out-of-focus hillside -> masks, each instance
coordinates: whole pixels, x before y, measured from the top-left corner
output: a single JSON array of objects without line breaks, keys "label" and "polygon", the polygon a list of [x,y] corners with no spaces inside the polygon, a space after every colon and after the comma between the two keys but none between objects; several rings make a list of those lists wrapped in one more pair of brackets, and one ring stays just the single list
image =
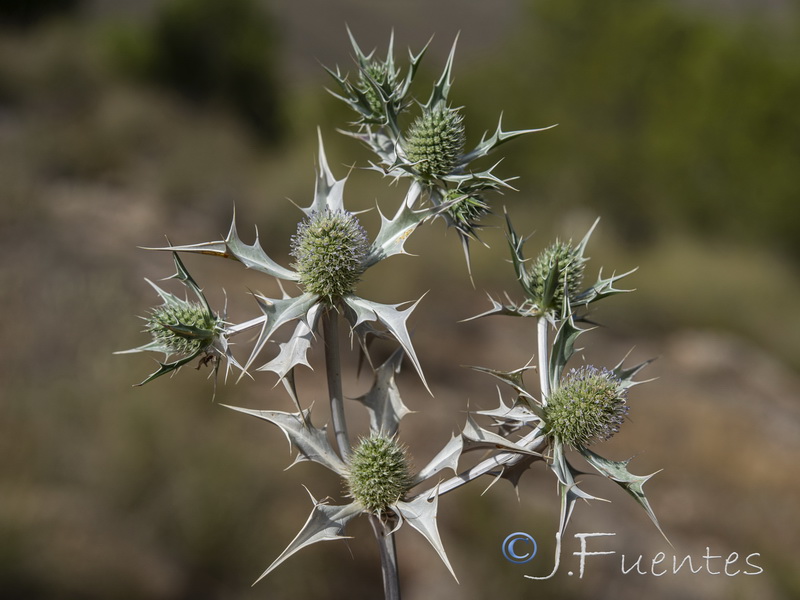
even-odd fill
[{"label": "out-of-focus hillside", "polygon": [[[421,465],[463,424],[467,408],[495,406],[495,382],[460,365],[509,369],[523,366],[536,351],[532,332],[514,319],[458,321],[489,308],[485,293],[518,297],[499,216],[505,204],[521,232],[535,231],[529,255],[556,236],[580,238],[598,214],[603,218],[589,248],[589,272],[640,269],[628,279],[637,292],[608,300],[591,317],[604,326],[583,337],[586,361],[611,367],[631,350],[630,362],[659,357],[644,374],[656,380],[631,391],[631,420],[603,450],[615,460],[634,456],[634,473],[660,472],[645,488],[675,549],[666,544],[632,500],[597,477],[588,487],[613,502],[579,505],[571,531],[617,531],[612,547],[629,555],[758,554],[763,575],[621,575],[618,563],[597,557],[582,580],[562,574],[543,583],[521,577],[547,571],[558,507],[551,474],[536,468],[521,482],[520,501],[504,481],[485,494],[473,485],[440,500],[440,531],[461,585],[456,585],[419,535],[403,530],[398,539],[404,597],[701,598],[796,598],[799,487],[792,476],[800,453],[800,320],[795,309],[800,283],[797,261],[800,64],[798,13],[779,3],[731,12],[691,9],[691,3],[542,1],[402,3],[179,0],[104,3],[86,0],[19,14],[2,7],[0,27],[0,333],[0,596],[29,599],[371,598],[381,588],[377,554],[365,523],[355,523],[352,541],[308,548],[254,588],[248,586],[295,535],[312,506],[302,484],[318,498],[341,494],[341,482],[309,463],[283,471],[291,460],[279,431],[226,410],[219,404],[293,409],[269,375],[220,386],[212,403],[212,383],[191,367],[142,388],[131,388],[154,367],[150,358],[110,354],[145,342],[138,319],[158,300],[144,281],[172,274],[169,257],[136,247],[213,240],[229,226],[233,205],[247,242],[256,224],[266,251],[284,265],[299,214],[287,199],[306,206],[313,191],[317,125],[337,177],[370,158],[355,142],[335,132],[353,117],[322,88],[332,83],[319,64],[349,66],[347,23],[364,47],[382,51],[393,27],[400,57],[408,44],[416,51],[435,33],[419,81],[435,78],[458,31],[453,97],[465,110],[469,142],[494,125],[501,110],[508,128],[560,125],[501,147],[500,175],[521,174],[515,191],[493,199],[496,214],[473,251],[473,289],[454,233],[438,223],[422,228],[408,244],[417,257],[393,257],[369,273],[358,290],[363,296],[392,304],[426,295],[412,317],[415,345],[435,396],[430,398],[410,369],[400,379],[405,401],[416,412],[404,419],[402,436]],[[213,302],[238,321],[257,314],[249,290],[279,294],[275,282],[215,258],[189,257],[186,262]],[[352,169],[345,199],[351,209],[394,208],[403,191],[369,170]],[[518,529],[536,534],[542,556],[526,570],[502,559],[500,541]],[[301,393],[309,405],[323,382],[319,371],[302,371]],[[348,396],[360,395],[370,382],[346,380]],[[362,217],[373,236],[379,218],[374,210]],[[315,402],[315,421],[327,420],[322,401]]]}]

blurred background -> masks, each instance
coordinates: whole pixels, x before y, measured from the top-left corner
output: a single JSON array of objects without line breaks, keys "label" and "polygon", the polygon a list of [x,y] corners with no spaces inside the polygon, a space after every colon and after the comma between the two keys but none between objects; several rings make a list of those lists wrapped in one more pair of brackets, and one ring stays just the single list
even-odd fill
[{"label": "blurred background", "polygon": [[[142,388],[131,388],[155,367],[151,357],[111,355],[146,342],[137,316],[159,301],[144,280],[172,274],[171,258],[136,247],[220,239],[236,206],[241,235],[249,242],[257,225],[265,250],[285,265],[299,213],[288,199],[306,206],[313,192],[318,125],[337,177],[370,158],[356,142],[337,133],[353,116],[323,89],[333,83],[320,65],[352,67],[346,24],[364,48],[383,52],[393,29],[399,58],[434,36],[414,90],[424,100],[459,31],[452,103],[464,106],[469,144],[494,127],[501,111],[507,128],[559,126],[502,146],[500,176],[520,175],[517,192],[492,199],[496,214],[482,236],[490,248],[473,245],[473,289],[455,235],[438,222],[417,232],[408,247],[421,258],[395,257],[370,271],[358,293],[391,304],[427,295],[412,318],[417,350],[435,396],[431,399],[409,368],[400,378],[405,401],[416,413],[403,420],[402,436],[420,467],[464,424],[465,410],[496,406],[494,383],[460,365],[519,368],[535,353],[534,326],[505,318],[456,323],[489,307],[485,292],[518,298],[499,216],[505,204],[519,233],[532,232],[529,255],[556,237],[580,239],[597,216],[602,219],[589,247],[588,276],[640,267],[627,281],[638,291],[606,301],[591,316],[603,326],[582,338],[585,359],[602,367],[659,357],[643,375],[656,380],[632,390],[630,423],[599,452],[643,474],[663,469],[645,489],[675,549],[669,547],[633,501],[609,482],[592,477],[585,487],[612,502],[577,506],[559,575],[541,583],[522,578],[550,572],[558,506],[553,477],[539,466],[522,480],[519,502],[510,485],[468,486],[440,500],[439,530],[461,585],[455,583],[422,538],[407,527],[397,535],[404,598],[727,598],[779,599],[800,597],[797,460],[800,456],[800,317],[796,308],[800,287],[800,8],[791,0],[651,1],[536,0],[367,2],[363,0],[4,0],[0,1],[0,333],[0,593],[14,599],[135,599],[376,598],[381,594],[378,555],[365,521],[347,531],[356,539],[306,548],[254,588],[249,586],[294,537],[312,508],[303,484],[318,498],[341,499],[341,483],[312,463],[293,467],[280,431],[222,408],[220,403],[291,411],[291,405],[269,375],[220,386],[212,403],[212,383],[191,368]],[[278,295],[276,283],[226,261],[190,256],[186,263],[211,300],[237,322],[258,314],[249,290]],[[621,575],[618,556],[653,558],[660,550],[670,557],[740,554],[736,569],[754,552],[762,575]],[[403,195],[374,172],[354,169],[348,182],[347,207],[392,209]],[[606,544],[617,557],[590,557],[584,579],[568,576],[578,544],[570,535],[579,532],[616,532]],[[514,531],[528,531],[538,540],[540,555],[525,567],[505,562],[499,544]],[[315,403],[316,424],[327,422],[318,369],[300,373],[303,404]],[[371,382],[347,379],[346,394],[357,397]],[[374,210],[363,218],[373,236],[378,222]]]}]

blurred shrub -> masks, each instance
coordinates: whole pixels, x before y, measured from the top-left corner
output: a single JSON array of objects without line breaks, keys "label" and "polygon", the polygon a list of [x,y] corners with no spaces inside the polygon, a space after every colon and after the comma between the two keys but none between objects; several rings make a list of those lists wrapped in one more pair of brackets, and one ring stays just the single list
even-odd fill
[{"label": "blurred shrub", "polygon": [[32,26],[51,16],[61,14],[70,13],[79,7],[81,0],[0,0],[0,24],[18,27],[27,27]]},{"label": "blurred shrub", "polygon": [[152,22],[147,25],[117,30],[113,36],[112,51],[117,63],[126,74],[173,89],[189,100],[205,104],[212,103],[222,104],[235,111],[251,129],[257,138],[270,142],[278,141],[281,134],[279,90],[275,72],[276,35],[269,17],[255,0],[170,0],[158,6]]},{"label": "blurred shrub", "polygon": [[510,157],[509,171],[521,166],[529,185],[537,185],[540,199],[560,213],[568,205],[603,214],[629,239],[644,240],[670,227],[687,228],[707,236],[712,232],[734,240],[764,243],[800,257],[797,165],[800,160],[800,21],[787,4],[783,20],[770,22],[712,11],[691,12],[681,4],[664,0],[637,2],[630,0],[527,0],[527,13],[520,21],[520,33],[502,53],[508,58],[502,66],[473,73],[473,85],[503,89],[507,126],[543,126],[558,122],[560,127],[518,147],[521,158]]}]

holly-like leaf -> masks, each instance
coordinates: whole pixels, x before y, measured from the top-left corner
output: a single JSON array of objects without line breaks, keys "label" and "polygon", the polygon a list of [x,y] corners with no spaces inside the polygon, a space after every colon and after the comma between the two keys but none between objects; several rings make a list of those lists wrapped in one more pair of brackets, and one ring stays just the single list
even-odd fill
[{"label": "holly-like leaf", "polygon": [[298,319],[303,319],[310,330],[310,325],[307,315],[318,302],[319,297],[310,293],[305,293],[295,298],[272,299],[256,294],[256,299],[263,315],[258,322],[263,326],[261,330],[244,369],[248,370],[276,330],[286,323]]},{"label": "holly-like leaf", "polygon": [[447,105],[447,99],[452,83],[452,70],[456,48],[459,36],[457,34],[454,40],[443,71],[433,88],[431,95],[428,101],[424,106],[427,110],[434,110],[443,104]]},{"label": "holly-like leaf", "polygon": [[[476,371],[488,374],[496,378],[510,386],[520,395],[532,401],[532,403],[539,403],[526,389],[523,378],[525,372],[536,368],[528,365],[523,367],[509,372],[482,367],[476,366],[469,367]],[[486,414],[484,411],[477,414]]]},{"label": "holly-like leaf", "polygon": [[462,436],[464,440],[464,452],[476,449],[496,449],[523,454],[527,454],[540,455],[537,452],[530,450],[499,435],[479,427],[469,414],[462,432]]},{"label": "holly-like leaf", "polygon": [[522,396],[527,400],[515,402],[513,406],[509,406],[504,403],[502,397],[500,397],[498,407],[494,409],[475,411],[475,414],[492,417],[496,423],[503,424],[526,424],[543,421],[543,414],[538,405],[526,401],[532,397],[527,393]]},{"label": "holly-like leaf", "polygon": [[414,479],[414,485],[419,483],[448,468],[457,473],[458,462],[463,450],[463,439],[461,435],[454,435],[451,439],[423,469],[422,468]]},{"label": "holly-like leaf", "polygon": [[627,466],[630,460],[622,461],[615,461],[609,460],[581,446],[579,450],[586,460],[600,473],[618,484],[633,497],[636,502],[643,508],[651,520],[667,542],[671,544],[661,527],[643,491],[643,485],[654,475],[660,471],[644,476],[634,475],[627,470]]},{"label": "holly-like leaf", "polygon": [[549,374],[551,390],[555,390],[558,386],[564,371],[566,365],[575,352],[574,344],[579,335],[586,331],[576,327],[572,316],[568,316],[562,321],[554,340],[549,363]]},{"label": "holly-like leaf", "polygon": [[487,155],[497,147],[502,144],[510,140],[523,135],[531,133],[545,131],[555,127],[558,125],[552,125],[547,127],[523,130],[505,131],[502,130],[502,115],[501,113],[496,130],[492,136],[487,138],[485,133],[477,146],[470,152],[461,157],[459,164],[466,164],[476,159]]},{"label": "holly-like leaf", "polygon": [[369,412],[370,424],[370,433],[379,433],[385,437],[392,437],[397,433],[400,420],[407,414],[411,412],[402,401],[395,379],[400,370],[403,355],[403,351],[400,347],[376,370],[374,384],[367,393],[355,399],[363,404]]},{"label": "holly-like leaf", "polygon": [[222,405],[227,408],[253,416],[278,426],[287,438],[291,446],[297,449],[298,453],[292,465],[305,461],[317,462],[344,477],[347,469],[344,463],[329,443],[325,428],[320,429],[313,426],[309,418],[310,408],[298,413],[288,413],[280,411],[270,411],[249,409],[226,405]]},{"label": "holly-like leaf", "polygon": [[635,268],[619,275],[613,274],[608,278],[602,278],[602,268],[598,275],[597,281],[590,287],[579,294],[573,301],[573,306],[584,306],[610,296],[622,293],[627,293],[633,291],[632,289],[625,289],[613,287],[615,283],[625,277],[635,272],[637,269]]},{"label": "holly-like leaf", "polygon": [[298,323],[291,337],[287,342],[279,344],[280,350],[278,355],[273,359],[256,370],[260,371],[270,371],[276,373],[281,380],[298,365],[304,365],[311,368],[307,355],[315,336],[314,331],[323,305],[316,303],[307,311],[305,319]]},{"label": "holly-like leaf", "polygon": [[388,219],[379,211],[381,219],[381,227],[364,260],[363,267],[367,268],[390,256],[398,254],[408,254],[403,247],[408,238],[420,224],[444,210],[446,206],[433,206],[415,211],[411,208],[420,194],[421,188],[418,182],[413,182],[410,186],[405,199],[392,219]]},{"label": "holly-like leaf", "polygon": [[533,305],[527,302],[520,305],[516,305],[507,297],[508,304],[503,304],[486,294],[492,304],[492,308],[480,314],[464,319],[463,322],[474,320],[485,317],[495,315],[500,315],[520,317],[534,317],[539,315],[538,309]]},{"label": "holly-like leaf", "polygon": [[251,245],[245,244],[237,234],[235,213],[228,234],[223,240],[188,245],[161,247],[163,248],[146,248],[152,250],[193,253],[212,255],[239,261],[246,267],[268,274],[277,278],[292,281],[298,281],[298,274],[280,265],[271,259],[264,251],[260,244],[257,229],[255,242]]},{"label": "holly-like leaf", "polygon": [[404,310],[397,309],[405,303],[387,305],[369,301],[353,295],[343,297],[344,302],[352,309],[353,313],[348,315],[351,327],[355,329],[364,322],[378,321],[383,324],[402,347],[414,366],[421,380],[430,394],[430,389],[427,384],[411,341],[406,322],[411,312],[415,309],[421,298]]},{"label": "holly-like leaf", "polygon": [[318,128],[318,150],[319,154],[318,158],[319,164],[314,199],[311,205],[303,210],[307,217],[311,217],[315,213],[323,213],[326,209],[332,212],[338,212],[344,210],[343,205],[343,192],[347,177],[337,180],[333,175],[329,167],[320,130]]},{"label": "holly-like leaf", "polygon": [[544,460],[541,455],[529,455],[525,456],[521,456],[519,460],[511,464],[507,464],[502,466],[499,471],[488,473],[509,481],[512,485],[516,493],[519,501],[519,492],[518,485],[523,474],[529,470],[533,463]]},{"label": "holly-like leaf", "polygon": [[307,521],[299,533],[281,554],[259,577],[254,584],[257,583],[292,555],[304,548],[318,542],[350,538],[343,535],[346,524],[363,511],[362,507],[355,502],[344,506],[334,506],[318,502],[312,497],[314,507]]},{"label": "holly-like leaf", "polygon": [[651,380],[637,381],[633,381],[633,377],[640,371],[651,363],[656,359],[650,359],[629,368],[624,368],[623,365],[625,359],[622,360],[612,371],[615,377],[619,379],[621,385],[625,390]]},{"label": "holly-like leaf", "polygon": [[420,496],[408,502],[399,501],[393,506],[402,518],[413,528],[423,535],[435,550],[455,580],[458,580],[447,557],[438,531],[437,524],[438,494],[434,494],[431,500],[424,496]]}]

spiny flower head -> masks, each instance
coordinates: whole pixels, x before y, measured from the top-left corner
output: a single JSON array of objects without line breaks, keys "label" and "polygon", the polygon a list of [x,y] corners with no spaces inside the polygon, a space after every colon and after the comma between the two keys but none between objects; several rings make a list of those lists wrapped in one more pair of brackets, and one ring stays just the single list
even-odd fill
[{"label": "spiny flower head", "polygon": [[296,235],[292,237],[291,253],[296,260],[294,266],[299,276],[298,282],[305,291],[318,295],[330,301],[352,293],[364,270],[363,262],[368,250],[367,234],[354,215],[344,210],[332,211],[327,208],[323,211],[313,212],[310,217],[299,223]]},{"label": "spiny flower head", "polygon": [[458,110],[444,106],[426,110],[412,124],[405,135],[404,148],[408,160],[415,165],[415,169],[422,179],[428,180],[439,178],[449,174],[456,166],[465,146],[465,130],[462,116]]},{"label": "spiny flower head", "polygon": [[369,437],[363,438],[353,451],[350,460],[347,482],[349,495],[357,501],[368,511],[379,514],[386,510],[393,504],[402,499],[410,487],[411,483],[408,460],[405,448],[393,438],[378,434],[374,434]]},{"label": "spiny flower head", "polygon": [[200,303],[184,301],[166,303],[153,309],[147,321],[146,331],[150,333],[155,341],[161,344],[173,354],[194,354],[209,346],[213,341],[218,332],[219,319]]},{"label": "spiny flower head", "polygon": [[538,304],[541,311],[560,310],[566,297],[572,301],[580,293],[586,259],[581,254],[580,250],[570,242],[562,242],[558,240],[543,250],[532,264],[528,273],[530,280],[529,289],[533,296],[533,300]]},{"label": "spiny flower head", "polygon": [[488,203],[480,196],[475,193],[453,189],[448,192],[444,199],[445,203],[453,202],[446,211],[452,221],[453,225],[461,232],[466,235],[472,235],[479,226],[480,219],[490,213],[490,209]]},{"label": "spiny flower head", "polygon": [[618,431],[628,412],[626,400],[626,390],[614,373],[605,369],[599,370],[590,365],[579,369],[572,369],[548,398],[544,409],[546,421],[551,432],[559,437],[561,441],[574,447],[590,446],[593,442],[608,440]]},{"label": "spiny flower head", "polygon": [[379,93],[375,88],[375,84],[383,88],[384,87],[394,88],[396,84],[396,73],[389,66],[386,62],[378,59],[370,59],[365,64],[360,72],[358,89],[363,93],[367,100],[370,109],[373,115],[382,115],[384,111],[384,102]]}]

